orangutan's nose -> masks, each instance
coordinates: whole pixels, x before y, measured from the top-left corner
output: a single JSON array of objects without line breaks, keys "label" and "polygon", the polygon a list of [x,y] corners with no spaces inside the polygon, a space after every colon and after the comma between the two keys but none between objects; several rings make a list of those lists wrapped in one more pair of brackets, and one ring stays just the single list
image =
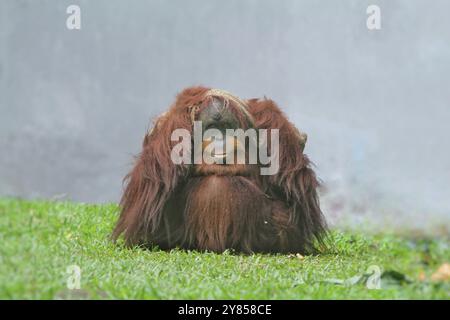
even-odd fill
[{"label": "orangutan's nose", "polygon": [[198,115],[196,120],[202,122],[202,128],[204,131],[208,129],[213,128],[221,130],[230,129],[234,129],[239,127],[239,123],[237,119],[234,115],[231,108],[229,106],[229,102],[224,99],[225,98],[212,96],[208,101],[207,104]]},{"label": "orangutan's nose", "polygon": [[213,120],[218,121],[222,119],[222,115],[224,107],[225,104],[224,104],[223,100],[218,98],[214,97],[211,102],[210,108],[211,112],[211,116]]}]

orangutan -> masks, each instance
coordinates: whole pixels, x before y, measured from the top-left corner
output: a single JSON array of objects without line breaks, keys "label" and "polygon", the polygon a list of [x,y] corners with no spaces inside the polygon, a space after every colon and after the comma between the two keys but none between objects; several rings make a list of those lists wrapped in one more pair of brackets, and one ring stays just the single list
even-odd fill
[{"label": "orangutan", "polygon": [[[141,152],[132,169],[125,179],[126,186],[120,203],[121,213],[112,235],[115,240],[122,234],[127,245],[157,246],[162,249],[178,248],[222,252],[227,249],[244,253],[260,252],[271,253],[311,253],[324,244],[327,228],[319,203],[317,191],[319,184],[308,157],[303,153],[307,136],[295,128],[272,100],[266,99],[243,100],[225,91],[201,87],[190,87],[181,92],[169,110],[157,118],[152,129],[145,135]],[[215,163],[195,162],[173,163],[173,149],[178,142],[173,140],[173,134],[178,128],[193,134],[194,123],[200,123],[203,130],[214,129],[225,134],[225,141],[230,142],[232,153],[247,147],[224,132],[229,129],[278,131],[278,170],[273,174],[262,175],[260,169],[267,166],[258,160],[254,163]],[[200,150],[204,151],[212,140],[202,142]],[[222,158],[227,154],[215,151],[213,158]],[[275,143],[268,138],[267,146]],[[193,151],[188,157],[195,157]]]}]

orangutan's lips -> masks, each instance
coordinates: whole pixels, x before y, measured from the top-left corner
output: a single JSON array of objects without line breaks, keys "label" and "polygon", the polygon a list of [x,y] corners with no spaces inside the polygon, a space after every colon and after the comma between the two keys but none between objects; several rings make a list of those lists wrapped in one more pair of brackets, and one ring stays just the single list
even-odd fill
[{"label": "orangutan's lips", "polygon": [[226,146],[223,139],[217,139],[212,142],[214,146],[215,150],[219,150],[219,152],[214,152],[213,157],[215,158],[222,159],[226,157],[227,153],[225,152]]},{"label": "orangutan's lips", "polygon": [[222,159],[226,157],[226,153],[216,153],[215,155],[214,153],[214,158],[217,158]]}]

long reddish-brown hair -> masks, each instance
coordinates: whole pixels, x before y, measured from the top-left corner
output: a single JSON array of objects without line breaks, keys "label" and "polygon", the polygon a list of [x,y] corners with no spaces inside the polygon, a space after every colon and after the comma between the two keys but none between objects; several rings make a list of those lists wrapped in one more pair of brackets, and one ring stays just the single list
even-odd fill
[{"label": "long reddish-brown hair", "polygon": [[126,187],[120,203],[121,213],[112,236],[116,240],[122,233],[127,245],[158,245],[162,250],[176,247],[221,252],[227,249],[233,249],[242,252],[295,252],[306,253],[315,251],[317,244],[322,244],[326,231],[326,224],[320,208],[317,190],[319,183],[308,158],[303,152],[306,141],[306,135],[298,131],[271,99],[253,99],[245,101],[245,111],[239,101],[226,95],[221,97],[235,116],[241,128],[279,129],[279,172],[273,175],[260,176],[256,165],[177,165],[172,162],[170,155],[175,142],[171,141],[171,134],[176,129],[185,129],[192,133],[193,122],[198,114],[210,101],[213,95],[208,87],[192,87],[181,92],[167,112],[157,118],[152,129],[144,138],[142,150],[129,174],[125,178]]}]

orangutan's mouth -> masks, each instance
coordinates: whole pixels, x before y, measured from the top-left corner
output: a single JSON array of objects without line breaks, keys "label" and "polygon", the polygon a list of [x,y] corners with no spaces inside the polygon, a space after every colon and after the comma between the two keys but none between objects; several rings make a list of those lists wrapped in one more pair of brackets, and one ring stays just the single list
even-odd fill
[{"label": "orangutan's mouth", "polygon": [[[214,151],[213,150],[212,156],[217,159],[222,159],[226,158],[227,154],[226,149],[227,151],[226,140],[227,139],[218,138],[220,139],[215,139],[212,143],[214,147]],[[234,152],[234,147],[232,147],[232,152]],[[215,151],[216,149],[217,151],[216,153]]]},{"label": "orangutan's mouth", "polygon": [[215,158],[220,159],[226,158],[227,154],[225,153],[216,153],[212,156]]}]

